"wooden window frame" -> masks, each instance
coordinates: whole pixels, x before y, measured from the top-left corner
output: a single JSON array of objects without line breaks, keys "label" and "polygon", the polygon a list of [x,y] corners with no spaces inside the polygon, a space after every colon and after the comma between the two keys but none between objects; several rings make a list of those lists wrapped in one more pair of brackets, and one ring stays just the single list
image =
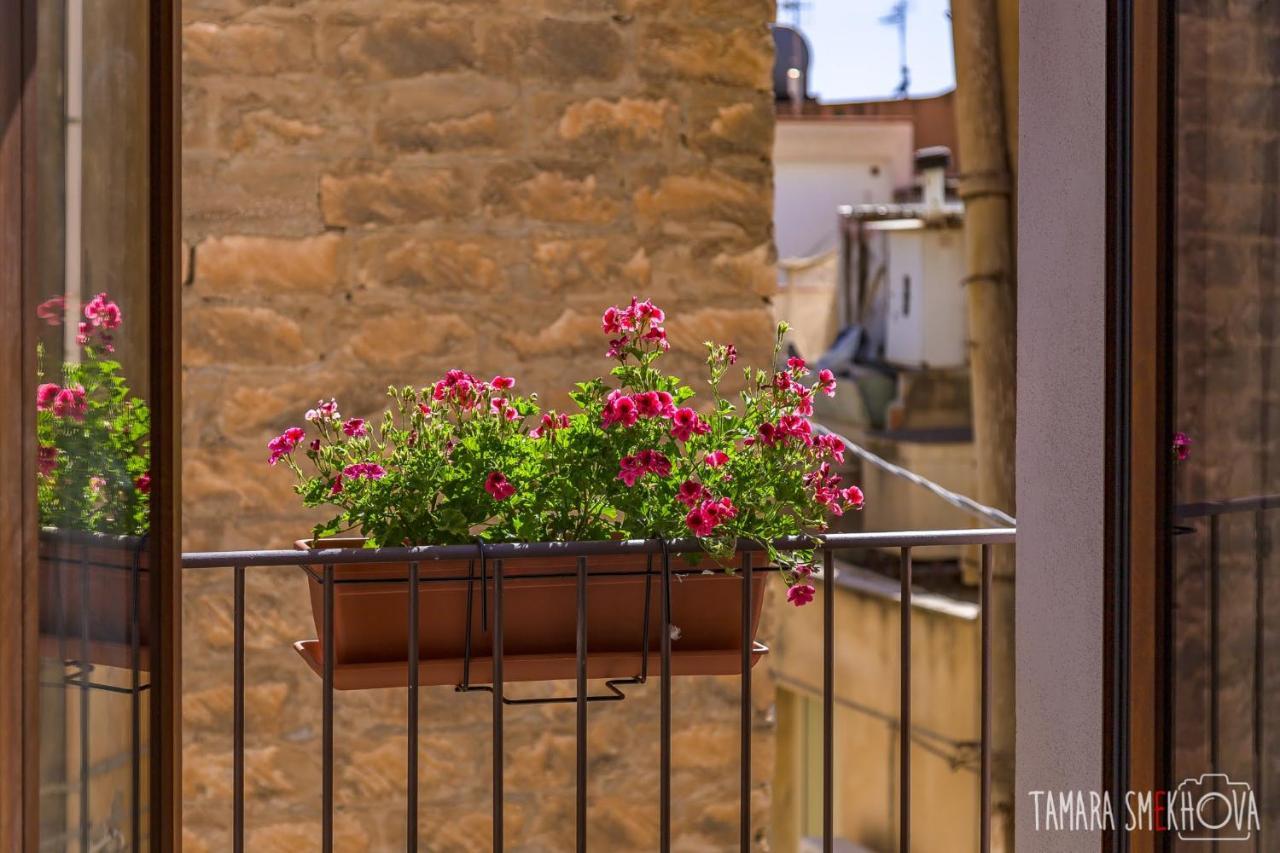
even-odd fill
[{"label": "wooden window frame", "polygon": [[[1112,442],[1108,457],[1107,601],[1104,717],[1106,721],[1103,762],[1107,789],[1116,797],[1129,790],[1151,791],[1169,788],[1171,733],[1169,582],[1171,482],[1168,475],[1171,434],[1172,307],[1175,153],[1173,136],[1176,17],[1173,0],[1111,0],[1109,27],[1108,192],[1109,381],[1107,434]],[[1103,849],[1149,853],[1168,848],[1168,833],[1115,831],[1106,835]]]}]

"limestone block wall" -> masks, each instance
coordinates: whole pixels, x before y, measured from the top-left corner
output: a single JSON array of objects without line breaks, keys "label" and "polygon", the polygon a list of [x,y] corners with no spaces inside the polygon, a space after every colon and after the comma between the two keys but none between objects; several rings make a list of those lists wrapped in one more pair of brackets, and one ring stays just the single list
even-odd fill
[{"label": "limestone block wall", "polygon": [[[607,370],[597,318],[603,305],[646,294],[669,310],[674,368],[697,373],[705,338],[733,341],[752,363],[767,358],[773,278],[771,228],[771,0],[451,0],[447,2],[186,0],[183,10],[184,280],[184,538],[188,549],[286,546],[315,520],[297,508],[286,473],[265,467],[265,442],[317,398],[335,396],[350,416],[379,410],[387,384],[426,383],[449,367],[510,374],[554,406],[570,382]],[[300,576],[255,573],[249,582],[249,849],[302,851],[318,844],[320,687],[288,645],[313,633]],[[186,579],[184,824],[191,851],[226,849],[230,817],[230,577],[217,571]],[[403,849],[404,691],[371,691],[338,697],[338,845],[345,851]],[[423,703],[422,839],[433,850],[488,849],[489,699],[431,690]],[[722,849],[736,843],[737,686],[732,680],[678,683],[677,818],[685,849]],[[625,703],[592,707],[592,831],[602,850],[653,849],[657,811],[656,690],[645,688]],[[513,711],[508,736],[508,835],[515,850],[558,850],[572,845],[573,711],[553,708]],[[763,838],[767,814],[772,691],[763,674],[757,681],[757,825]]]}]

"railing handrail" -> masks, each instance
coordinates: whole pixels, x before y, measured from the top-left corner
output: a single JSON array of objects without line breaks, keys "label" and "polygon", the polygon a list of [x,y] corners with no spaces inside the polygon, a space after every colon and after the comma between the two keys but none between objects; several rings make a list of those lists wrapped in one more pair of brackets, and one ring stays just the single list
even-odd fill
[{"label": "railing handrail", "polygon": [[[184,569],[223,568],[239,565],[260,567],[277,566],[297,566],[320,563],[334,565],[357,563],[467,559],[477,555],[476,543],[409,547],[298,549],[218,551],[183,553],[182,564]],[[976,529],[928,530],[832,534],[789,537],[773,541],[773,547],[784,551],[820,547],[823,543],[837,549],[1014,544],[1017,528]],[[570,557],[618,554],[655,554],[663,552],[664,541],[659,539],[514,543],[484,543],[484,554],[492,559],[512,559],[524,557]],[[665,541],[666,550],[673,554],[697,553],[703,551],[702,543],[694,537]],[[761,551],[763,547],[755,541],[741,540],[738,545],[739,551]]]}]

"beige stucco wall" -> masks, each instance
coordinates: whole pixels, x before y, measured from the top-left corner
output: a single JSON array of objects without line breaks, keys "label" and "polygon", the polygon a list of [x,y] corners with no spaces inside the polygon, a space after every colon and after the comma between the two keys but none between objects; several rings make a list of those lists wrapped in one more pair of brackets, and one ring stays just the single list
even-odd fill
[{"label": "beige stucco wall", "polygon": [[[570,381],[606,370],[597,319],[602,306],[641,293],[668,308],[677,370],[696,372],[704,338],[731,340],[756,364],[766,353],[771,321],[765,298],[773,287],[771,228],[772,46],[766,25],[775,10],[768,0],[456,0],[452,2],[188,0],[184,6],[184,236],[189,252],[184,293],[184,527],[189,549],[284,546],[314,520],[298,510],[285,472],[265,467],[265,442],[321,395],[337,397],[348,415],[368,415],[381,405],[387,383],[425,383],[454,365],[485,375],[506,371],[554,405]],[[314,635],[299,576],[255,571],[249,581],[248,847],[256,851],[309,849],[318,840],[320,685],[288,648],[291,641]],[[230,819],[230,576],[215,571],[186,579],[184,819],[191,851],[226,849]],[[368,691],[338,696],[338,833],[343,851],[403,849],[404,691]],[[428,689],[423,704],[422,838],[431,850],[488,849],[489,699]],[[676,810],[679,847],[724,848],[737,840],[737,680],[677,684]],[[592,834],[600,849],[652,849],[657,818],[657,689],[644,688],[625,703],[592,707]],[[535,707],[508,714],[508,836],[514,849],[553,850],[572,846],[573,709]],[[763,676],[757,681],[757,828],[767,824],[772,690]]]},{"label": "beige stucco wall", "polygon": [[[900,610],[894,580],[847,568],[860,574],[857,589],[838,585],[834,605],[836,635],[833,746],[835,777],[833,800],[835,836],[874,851],[897,850],[898,827]],[[976,604],[917,594],[912,617],[912,848],[924,851],[974,851],[978,849],[978,743],[980,712],[979,642]],[[821,777],[822,604],[828,588],[820,583],[817,600],[803,611],[790,608],[780,614],[770,664],[780,691],[771,840],[775,853],[795,853],[802,837],[821,837]]]}]

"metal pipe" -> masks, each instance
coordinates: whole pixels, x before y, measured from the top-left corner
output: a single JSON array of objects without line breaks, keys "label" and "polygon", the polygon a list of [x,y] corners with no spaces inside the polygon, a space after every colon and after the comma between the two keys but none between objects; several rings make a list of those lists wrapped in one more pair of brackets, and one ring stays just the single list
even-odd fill
[{"label": "metal pipe", "polygon": [[80,851],[89,851],[91,834],[90,805],[90,694],[88,683],[90,668],[90,634],[89,623],[90,601],[88,569],[88,544],[82,547],[80,570],[80,676],[79,685],[80,703],[79,726],[80,739],[79,790],[79,819]]},{"label": "metal pipe", "polygon": [[661,661],[660,684],[660,853],[670,853],[671,843],[671,645],[672,618],[671,597],[671,567],[670,554],[663,541],[662,554],[661,629],[660,648]]},{"label": "metal pipe", "polygon": [[239,564],[233,568],[234,589],[233,600],[233,847],[234,853],[243,853],[245,837],[244,808],[245,696],[245,566]]},{"label": "metal pipe", "polygon": [[409,565],[408,638],[408,649],[407,760],[408,771],[407,790],[406,840],[408,853],[416,853],[418,846],[418,798],[419,764],[418,760],[419,668],[419,582],[420,566],[416,560]]},{"label": "metal pipe", "polygon": [[493,849],[500,853],[504,846],[504,756],[503,647],[503,561],[500,557],[494,561],[494,611],[492,665],[492,684],[493,707],[492,711],[493,741],[492,773],[493,797],[492,807],[493,835]]},{"label": "metal pipe", "polygon": [[141,556],[146,546],[146,538],[142,537],[134,549],[131,565],[131,616],[129,621],[131,718],[130,725],[131,753],[131,800],[130,805],[131,849],[137,853],[142,850],[141,827],[141,688],[140,682],[141,666]]},{"label": "metal pipe", "polygon": [[904,853],[910,851],[911,763],[910,759],[911,739],[911,590],[912,572],[911,551],[910,547],[902,547],[900,554],[900,580],[901,584],[900,613],[901,656],[900,675],[900,711],[901,725],[899,734],[900,768],[899,808],[900,812],[899,849]]},{"label": "metal pipe", "polygon": [[324,568],[323,617],[322,733],[322,853],[333,853],[334,777],[333,735],[334,697],[333,677],[334,670],[334,564],[326,564]]},{"label": "metal pipe", "polygon": [[587,815],[587,653],[588,637],[587,596],[587,574],[588,562],[586,557],[579,557],[577,577],[577,614],[576,663],[577,675],[576,730],[576,829],[577,851],[586,851]]},{"label": "metal pipe", "polygon": [[[441,545],[404,548],[288,550],[265,550],[218,552],[191,552],[183,555],[183,566],[188,569],[224,568],[239,562],[263,567],[392,562],[474,559],[475,545]],[[1015,540],[1015,528],[1005,528],[830,534],[824,537],[830,548],[843,549],[995,544],[1012,544]],[[662,553],[662,539],[616,541],[517,543],[485,544],[488,558],[557,557],[596,556],[618,554]],[[816,539],[807,536],[777,538],[771,545],[778,551],[804,550],[815,547]],[[702,543],[695,538],[666,541],[666,549],[672,554],[705,553]],[[749,540],[739,540],[738,550],[756,552],[764,550],[762,544]]]},{"label": "metal pipe", "polygon": [[990,853],[991,843],[991,797],[992,779],[991,756],[992,696],[991,669],[991,622],[990,599],[993,574],[991,555],[991,546],[985,545],[981,549],[980,626],[981,705],[980,766],[980,853]]},{"label": "metal pipe", "polygon": [[741,608],[740,618],[741,632],[740,734],[740,850],[744,853],[749,853],[751,841],[751,735],[752,723],[751,664],[753,645],[751,634],[752,612],[752,554],[745,551],[742,555]]},{"label": "metal pipe", "polygon": [[823,726],[823,797],[822,808],[823,834],[823,853],[833,853],[834,845],[833,793],[834,771],[833,737],[834,697],[834,603],[836,591],[833,553],[829,547],[823,550]]}]

